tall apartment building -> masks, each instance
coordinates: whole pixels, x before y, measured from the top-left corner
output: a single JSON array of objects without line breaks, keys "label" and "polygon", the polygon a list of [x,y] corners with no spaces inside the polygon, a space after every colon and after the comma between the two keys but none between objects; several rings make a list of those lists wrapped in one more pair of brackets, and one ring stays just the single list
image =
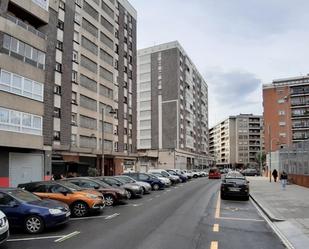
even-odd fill
[{"label": "tall apartment building", "polygon": [[305,140],[309,138],[309,75],[305,76],[295,77],[273,80],[272,84],[267,84],[263,85],[263,102],[265,125],[265,144],[266,152],[276,151],[282,147],[286,147],[294,143]]},{"label": "tall apartment building", "polygon": [[257,153],[264,151],[263,119],[261,115],[243,114],[235,116],[231,116],[225,120],[219,123],[210,129],[210,153],[214,158],[217,165],[225,166],[240,167],[249,165],[252,166],[257,166]]},{"label": "tall apartment building", "polygon": [[[139,50],[137,60],[138,67],[137,92],[137,115],[138,119],[137,130],[137,146],[140,152],[144,152],[144,157],[139,160],[143,168],[154,166],[166,168],[171,167],[183,168],[206,165],[208,157],[208,88],[205,81],[180,44],[176,41],[159,45]],[[156,157],[158,161],[152,165],[147,164],[152,157]]]},{"label": "tall apartment building", "polygon": [[[33,180],[40,180],[54,172],[73,171],[86,174],[89,166],[107,174],[113,174],[121,171],[128,159],[130,165],[135,160],[136,142],[136,76],[136,10],[125,0],[112,1],[86,0],[65,1],[61,0],[50,1],[42,0],[5,0],[0,2],[1,71],[0,92],[0,155],[1,168],[0,184],[4,186],[14,186],[18,183]],[[105,161],[102,168],[102,137],[104,138]],[[102,119],[102,110],[105,110],[104,125]],[[104,136],[101,134],[104,126]]]}]

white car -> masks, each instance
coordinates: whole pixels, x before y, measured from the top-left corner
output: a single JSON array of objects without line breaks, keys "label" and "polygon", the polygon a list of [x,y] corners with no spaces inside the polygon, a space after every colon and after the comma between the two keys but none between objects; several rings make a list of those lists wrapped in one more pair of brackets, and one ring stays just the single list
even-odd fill
[{"label": "white car", "polygon": [[163,169],[152,169],[147,172],[151,174],[154,173],[158,173],[162,174],[162,176],[170,179],[172,183],[173,184],[180,183],[181,181],[179,177],[179,176],[172,175],[165,170]]},{"label": "white car", "polygon": [[9,236],[9,225],[8,220],[5,214],[1,211],[0,212],[0,244],[6,241]]},{"label": "white car", "polygon": [[193,176],[193,174],[187,170],[185,169],[181,171],[185,173],[184,174],[189,178],[187,179],[191,179]]}]

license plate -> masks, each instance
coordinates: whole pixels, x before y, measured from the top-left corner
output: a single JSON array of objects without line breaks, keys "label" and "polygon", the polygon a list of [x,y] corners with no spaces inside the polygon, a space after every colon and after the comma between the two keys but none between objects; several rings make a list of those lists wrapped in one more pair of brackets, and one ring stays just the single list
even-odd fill
[{"label": "license plate", "polygon": [[233,192],[239,192],[241,190],[238,188],[230,187],[229,190]]},{"label": "license plate", "polygon": [[66,217],[69,217],[71,213],[69,212],[67,212],[66,215]]}]

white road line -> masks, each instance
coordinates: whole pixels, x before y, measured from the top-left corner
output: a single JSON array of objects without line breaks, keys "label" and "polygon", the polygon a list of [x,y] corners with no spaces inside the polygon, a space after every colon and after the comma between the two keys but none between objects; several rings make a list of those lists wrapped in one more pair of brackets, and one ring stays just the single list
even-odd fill
[{"label": "white road line", "polygon": [[157,198],[161,196],[159,195],[154,196]]},{"label": "white road line", "polygon": [[133,207],[138,207],[144,204],[142,203],[138,203],[140,204],[132,204]]},{"label": "white road line", "polygon": [[165,191],[169,192],[172,191],[170,190],[172,189],[169,189]]},{"label": "white road line", "polygon": [[71,238],[81,233],[78,231],[74,231],[76,232],[73,232],[58,239],[53,242],[61,242]]},{"label": "white road line", "polygon": [[219,219],[227,220],[242,221],[251,221],[260,222],[264,222],[264,220],[260,219],[255,219],[245,218],[229,217],[219,217]]},{"label": "white road line", "polygon": [[109,216],[107,215],[102,215],[98,216],[94,216],[84,217],[74,218],[70,219],[70,221],[83,220],[90,219],[94,219],[105,218]]},{"label": "white road line", "polygon": [[153,198],[151,198],[147,201],[149,202],[153,200]]},{"label": "white road line", "polygon": [[38,240],[51,239],[60,238],[66,235],[59,235],[57,236],[52,236],[36,237],[25,238],[13,239],[8,239],[7,242],[12,242],[25,241]]},{"label": "white road line", "polygon": [[179,187],[174,187],[174,189],[177,189]]},{"label": "white road line", "polygon": [[119,213],[115,213],[111,215],[110,215],[105,218],[107,221],[107,219],[111,219],[120,215]]}]

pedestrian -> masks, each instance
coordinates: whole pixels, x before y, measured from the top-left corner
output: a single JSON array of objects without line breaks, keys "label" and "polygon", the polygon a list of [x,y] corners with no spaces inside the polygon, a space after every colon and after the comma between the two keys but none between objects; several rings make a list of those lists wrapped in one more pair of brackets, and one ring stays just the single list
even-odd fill
[{"label": "pedestrian", "polygon": [[284,171],[283,171],[280,176],[281,186],[282,184],[282,189],[285,190],[286,188],[287,181],[288,177],[287,173]]},{"label": "pedestrian", "polygon": [[274,177],[274,182],[277,182],[278,173],[276,169],[274,169],[272,173],[273,179]]}]

